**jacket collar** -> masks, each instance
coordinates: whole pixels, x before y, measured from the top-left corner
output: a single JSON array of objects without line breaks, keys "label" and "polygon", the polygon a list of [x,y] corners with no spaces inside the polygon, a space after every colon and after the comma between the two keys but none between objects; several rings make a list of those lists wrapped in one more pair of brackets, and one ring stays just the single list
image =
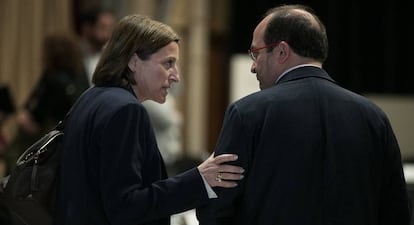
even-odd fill
[{"label": "jacket collar", "polygon": [[286,82],[310,77],[315,77],[325,79],[334,83],[336,83],[328,74],[326,71],[321,68],[313,66],[304,66],[292,70],[287,73],[276,82],[276,85]]}]

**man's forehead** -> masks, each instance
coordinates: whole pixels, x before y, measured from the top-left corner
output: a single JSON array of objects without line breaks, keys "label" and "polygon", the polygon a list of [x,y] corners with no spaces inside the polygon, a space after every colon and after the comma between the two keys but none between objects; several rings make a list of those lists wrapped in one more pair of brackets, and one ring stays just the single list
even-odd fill
[{"label": "man's forehead", "polygon": [[266,27],[269,22],[270,18],[271,18],[270,15],[266,17],[256,26],[256,27],[253,34],[253,39],[252,44],[252,45],[256,45],[256,43],[253,43],[253,42],[257,42],[259,43],[264,40],[263,39],[264,32]]}]

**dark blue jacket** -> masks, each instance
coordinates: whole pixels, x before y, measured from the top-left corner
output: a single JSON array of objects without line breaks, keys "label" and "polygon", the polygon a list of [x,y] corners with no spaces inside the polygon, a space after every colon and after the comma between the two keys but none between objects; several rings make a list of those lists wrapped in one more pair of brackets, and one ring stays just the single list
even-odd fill
[{"label": "dark blue jacket", "polygon": [[398,144],[386,115],[375,105],[365,98],[342,88],[333,81],[323,69],[307,66],[292,70],[282,77],[275,86],[250,95],[230,105],[226,113],[223,127],[215,150],[215,154],[234,153],[239,154],[239,160],[235,163],[246,169],[245,177],[237,188],[227,190],[219,188],[214,189],[220,197],[207,207],[196,210],[201,225],[359,225],[408,225],[410,217],[409,199],[407,194]]},{"label": "dark blue jacket", "polygon": [[208,196],[201,176],[196,168],[174,177],[167,179],[165,167],[157,145],[147,112],[131,91],[114,87],[93,87],[82,96],[70,115],[65,125],[59,187],[57,197],[56,225],[103,225],[107,224],[118,225],[156,224],[160,225],[169,224],[169,215],[199,206],[208,201]]}]

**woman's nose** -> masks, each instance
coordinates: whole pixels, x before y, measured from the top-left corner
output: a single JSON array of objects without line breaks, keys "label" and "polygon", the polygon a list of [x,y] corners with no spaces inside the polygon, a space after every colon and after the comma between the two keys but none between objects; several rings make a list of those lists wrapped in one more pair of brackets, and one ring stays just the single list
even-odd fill
[{"label": "woman's nose", "polygon": [[170,75],[170,80],[172,80],[174,82],[179,82],[180,80],[180,76],[178,72],[179,71],[176,71]]}]

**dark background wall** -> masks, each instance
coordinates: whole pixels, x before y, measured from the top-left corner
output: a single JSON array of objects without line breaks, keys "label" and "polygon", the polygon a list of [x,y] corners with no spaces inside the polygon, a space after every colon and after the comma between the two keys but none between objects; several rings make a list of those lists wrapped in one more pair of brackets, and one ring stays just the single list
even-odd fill
[{"label": "dark background wall", "polygon": [[[313,1],[293,1],[289,3],[300,3],[312,7],[325,25],[327,30],[330,47],[329,55],[324,67],[333,78],[342,86],[360,93],[377,93],[414,94],[412,65],[414,57],[412,55],[414,49],[413,38],[414,19],[412,10],[408,6],[408,1],[398,0],[374,1],[369,4],[365,1],[315,0]],[[253,30],[268,8],[289,2],[265,0],[232,0],[232,11],[230,23],[229,39],[231,40],[229,48],[230,54],[237,53],[245,53],[250,46]]]}]

